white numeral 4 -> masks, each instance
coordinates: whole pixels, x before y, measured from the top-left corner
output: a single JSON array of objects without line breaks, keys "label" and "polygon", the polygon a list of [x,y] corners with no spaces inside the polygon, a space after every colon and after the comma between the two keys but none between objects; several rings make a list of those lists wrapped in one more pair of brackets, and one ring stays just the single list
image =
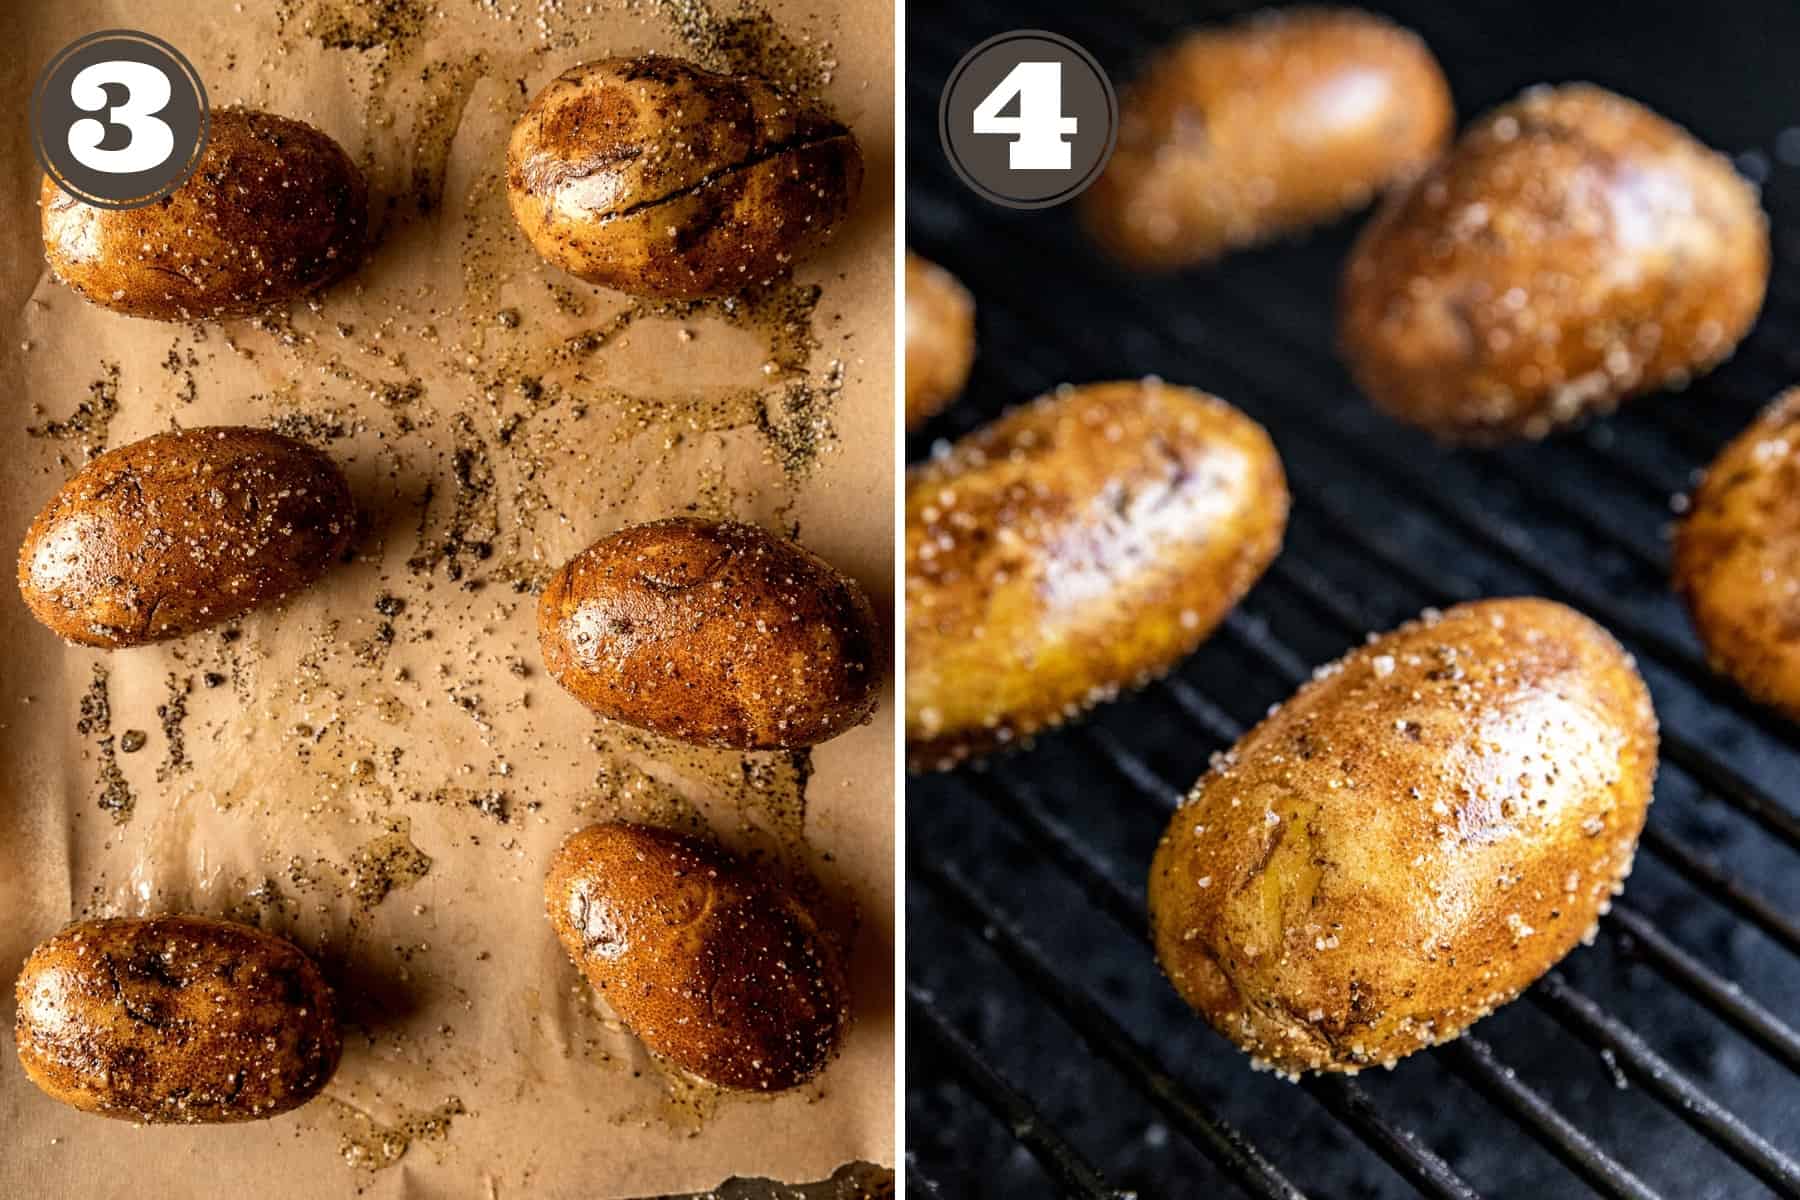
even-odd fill
[{"label": "white numeral 4", "polygon": [[[167,160],[175,149],[172,127],[156,116],[171,100],[171,83],[159,68],[135,61],[115,60],[95,63],[81,70],[70,84],[71,101],[82,110],[102,114],[102,119],[82,119],[71,124],[67,136],[70,152],[84,167],[111,174],[129,174],[154,169]],[[131,139],[119,149],[100,148],[110,125],[125,126]],[[104,87],[107,83],[124,86],[128,96],[123,104],[111,105]]]},{"label": "white numeral 4", "polygon": [[[1071,146],[1064,138],[1077,133],[1077,117],[1062,115],[1062,66],[1060,62],[1021,62],[974,108],[972,133],[1009,136],[1014,139],[1009,147],[1009,167],[1014,170],[1069,170],[1072,162]],[[1019,100],[1018,116],[1000,116],[1001,109],[1016,95]]]}]

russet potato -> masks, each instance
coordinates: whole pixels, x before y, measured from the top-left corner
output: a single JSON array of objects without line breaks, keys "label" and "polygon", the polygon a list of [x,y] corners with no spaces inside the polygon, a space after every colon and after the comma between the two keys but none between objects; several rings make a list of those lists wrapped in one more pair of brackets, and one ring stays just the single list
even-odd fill
[{"label": "russet potato", "polygon": [[557,571],[539,599],[539,643],[547,670],[571,694],[602,716],[696,744],[744,749],[800,748],[826,740],[870,719],[886,659],[874,610],[860,586],[805,549],[748,524],[678,518],[629,527],[596,542]]},{"label": "russet potato", "polygon": [[1771,262],[1768,227],[1755,187],[1737,175],[1730,161],[1672,123],[1632,101],[1588,84],[1534,88],[1478,120],[1434,167],[1403,193],[1393,196],[1360,235],[1345,266],[1340,292],[1339,341],[1350,371],[1367,395],[1390,415],[1452,441],[1490,442],[1543,436],[1638,394],[1680,383],[1727,358],[1754,321],[1764,298]]},{"label": "russet potato", "polygon": [[267,1118],[303,1104],[325,1086],[338,1064],[342,1043],[332,991],[311,959],[285,939],[249,926],[197,915],[87,920],[67,926],[34,949],[17,980],[16,1046],[27,1076],[50,1097],[87,1112],[144,1123],[225,1123]]},{"label": "russet potato", "polygon": [[1336,217],[1361,206],[1386,187],[1408,181],[1431,162],[1449,136],[1454,120],[1449,90],[1438,64],[1419,37],[1385,20],[1356,10],[1305,8],[1264,12],[1223,27],[1195,30],[1157,55],[1120,97],[1120,132],[1113,158],[1082,200],[1082,214],[1091,233],[1115,256],[1136,268],[1163,269],[1192,264]]},{"label": "russet potato", "polygon": [[1042,730],[1167,669],[1198,646],[1258,579],[1280,548],[1290,501],[1279,457],[1263,428],[1227,403],[1201,391],[1145,380],[1065,388],[1017,409],[908,473],[906,501],[906,740],[914,769],[940,769]]},{"label": "russet potato", "polygon": [[753,77],[717,74],[675,57],[656,54],[583,63],[561,74],[536,96],[512,132],[507,155],[507,189],[513,216],[536,251],[548,261],[589,282],[650,298],[691,298],[728,293],[771,282],[827,239],[847,214],[861,186],[862,158],[856,139],[843,125],[818,108]]},{"label": "russet potato", "polygon": [[1657,760],[1657,723],[1648,691],[1629,657],[1609,634],[1582,615],[1544,599],[1486,600],[1426,614],[1331,663],[1218,758],[1171,819],[1150,867],[1149,899],[1154,945],[1164,970],[1183,998],[1260,1064],[1286,1074],[1386,1065],[1420,1048],[1450,1039],[1527,987],[1593,931],[1630,869],[1651,796]]},{"label": "russet potato", "polygon": [[145,207],[121,210],[94,207],[66,193],[46,176],[41,187],[41,227],[46,258],[55,276],[89,302],[129,315],[174,322],[249,316],[330,283],[354,269],[362,258],[367,217],[367,188],[360,170],[335,140],[304,122],[251,109],[225,108],[211,112],[209,139],[193,175],[170,195]]},{"label": "russet potato", "polygon": [[267,430],[241,427],[203,427],[158,434],[100,455],[72,476],[35,518],[18,555],[18,582],[27,605],[40,622],[69,642],[104,648],[130,647],[173,638],[235,618],[311,584],[344,554],[356,529],[355,507],[347,482],[331,458],[304,443]]},{"label": "russet potato", "polygon": [[547,912],[561,942],[592,985],[649,1050],[704,1080],[731,1089],[770,1091],[794,1087],[820,1072],[835,1052],[848,1024],[848,988],[836,949],[804,905],[756,868],[699,839],[650,826],[616,822],[588,827],[566,838],[551,862],[545,885]]}]

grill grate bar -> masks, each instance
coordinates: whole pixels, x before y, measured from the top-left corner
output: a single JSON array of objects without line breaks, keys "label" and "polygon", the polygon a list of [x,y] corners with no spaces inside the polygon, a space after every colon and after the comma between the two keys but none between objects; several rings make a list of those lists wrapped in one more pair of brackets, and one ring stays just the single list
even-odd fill
[{"label": "grill grate bar", "polygon": [[[1677,842],[1647,824],[1639,840],[1659,858],[1681,874],[1703,894],[1714,895],[1796,955],[1800,955],[1800,926],[1699,858]],[[1357,615],[1349,611],[1325,584],[1307,577],[1307,573],[1290,559],[1278,559],[1271,572],[1323,615],[1352,635],[1367,624]],[[1211,704],[1184,685],[1174,690],[1177,703],[1189,714],[1217,732],[1237,724],[1219,709],[1209,715],[1199,706]],[[1728,771],[1724,776],[1694,777],[1703,785],[1722,784],[1713,791],[1730,804],[1738,777]],[[1687,744],[1665,732],[1662,740],[1679,766],[1686,767]],[[1751,795],[1740,807],[1755,817],[1758,799]],[[1283,658],[1290,664],[1280,668],[1292,675],[1291,654]],[[1234,734],[1223,739],[1228,742],[1239,735]]]},{"label": "grill grate bar", "polygon": [[1304,1200],[1304,1196],[1242,1133],[1218,1117],[1186,1087],[1160,1068],[1156,1059],[1087,995],[1063,982],[1055,966],[1019,925],[979,893],[963,873],[952,866],[923,860],[911,866],[914,876],[927,884],[1018,975],[1044,997],[1095,1052],[1126,1076],[1196,1148],[1229,1174],[1248,1195],[1269,1200]]},{"label": "grill grate bar", "polygon": [[[1800,1072],[1800,1034],[1665,938],[1633,910],[1615,907],[1614,916],[1637,937],[1646,960],[1792,1069]],[[1699,893],[1713,897],[1754,924],[1793,953],[1800,955],[1800,929],[1759,897],[1740,886],[1649,824],[1644,827],[1639,843],[1686,878]],[[1101,726],[1086,726],[1080,732],[1099,746],[1101,754],[1138,789],[1158,799],[1166,810],[1178,804],[1181,796]],[[1232,743],[1244,732],[1241,724],[1178,677],[1168,677],[1159,684],[1179,708],[1224,746]],[[1651,936],[1640,936],[1640,928],[1648,930]]]},{"label": "grill grate bar", "polygon": [[1114,1190],[1061,1134],[1043,1120],[1033,1104],[981,1057],[980,1052],[936,1010],[927,994],[915,986],[907,985],[909,1030],[921,1032],[943,1055],[964,1084],[1038,1161],[1066,1195],[1094,1200],[1131,1200],[1130,1194]]},{"label": "grill grate bar", "polygon": [[[1509,482],[1523,497],[1519,516],[1465,503],[1460,513],[1441,512],[1444,483],[1398,451],[1365,472],[1398,505],[1421,515],[1480,555],[1505,562],[1591,612],[1714,701],[1789,748],[1800,749],[1794,728],[1751,704],[1734,686],[1712,673],[1684,637],[1669,635],[1658,611],[1652,623],[1616,616],[1632,604],[1597,576],[1561,572],[1558,559],[1541,553],[1525,531],[1545,512],[1585,531],[1592,545],[1616,549],[1639,572],[1667,585],[1667,545],[1600,523],[1579,496],[1563,488],[1546,498],[1524,463],[1495,456],[1457,456],[1446,461],[1465,479]],[[1286,407],[1271,427],[1341,456],[1373,442],[1387,450],[1369,421],[1335,403],[1346,394],[1335,360],[1302,337],[1285,337],[1268,311],[1232,311],[1232,330],[1211,319],[1181,321],[1178,304],[1160,318],[1182,328],[1161,329],[1137,320],[1122,341],[1103,338],[1097,327],[1063,324],[1014,276],[1025,307],[996,305],[1021,331],[993,342],[1027,343],[1042,330],[1043,344],[1020,344],[1018,361],[1033,364],[1130,360],[1133,334],[1159,338],[1175,361],[1229,372],[1246,385],[1246,396]],[[1645,1091],[1781,1194],[1794,1195],[1793,1162],[1668,1066],[1634,1031],[1555,974],[1530,994],[1534,1003],[1631,1075],[1656,1078]],[[1605,1195],[1639,1197],[1655,1194],[1526,1086],[1481,1041],[1466,1037],[1433,1053],[1589,1184]],[[1637,910],[1618,905],[1604,926],[1611,937],[1791,1071],[1799,1069],[1800,1034],[1664,935]],[[1097,907],[1141,940],[1145,937],[1141,884],[1117,881],[1111,864],[1021,790],[983,775],[978,790],[1058,866],[1073,876]],[[1655,447],[1612,439],[1612,426],[1598,425],[1559,446],[1627,485],[1660,513],[1669,496],[1687,487],[1663,481],[1675,447],[1699,462],[1709,459],[1721,436],[1687,411],[1666,406],[1644,413],[1666,438]],[[1296,517],[1314,531],[1329,526],[1439,603],[1483,593],[1435,560],[1419,566],[1390,546],[1379,530],[1357,522],[1329,498],[1344,479],[1329,473],[1295,485]],[[1669,764],[1794,850],[1800,850],[1800,816],[1714,756],[1714,749],[1665,730],[1664,751]],[[1644,829],[1642,846],[1689,883],[1793,953],[1800,954],[1800,925],[1697,852],[1654,828]],[[1372,626],[1348,611],[1355,603],[1317,570],[1286,555],[1270,570],[1271,580],[1358,640]],[[1309,667],[1254,612],[1239,610],[1221,633],[1290,680],[1306,679]],[[1181,798],[1169,783],[1098,724],[1077,730],[1137,789],[1168,808]],[[1173,676],[1153,686],[1197,726],[1227,745],[1242,732],[1242,724],[1194,685]],[[1279,343],[1290,383],[1259,387],[1229,350],[1260,335],[1263,359]],[[1763,361],[1713,388],[1721,400],[1741,399],[1744,381],[1766,370],[1771,327],[1766,318],[1738,354]],[[1111,296],[1117,312],[1125,311],[1112,281],[1059,248],[1057,258],[1102,287],[1079,288],[1088,304]],[[1352,1100],[1340,1095],[1338,1108],[1313,1094],[1354,1128]],[[1404,1161],[1418,1149],[1408,1132],[1389,1148]],[[1045,247],[1025,229],[1008,227],[1009,240]],[[1294,312],[1286,325],[1313,333],[1313,324]],[[967,426],[968,409],[938,427]],[[1007,385],[990,365],[983,376],[999,388]],[[1283,305],[1264,292],[1258,308]],[[1601,1023],[1590,1027],[1571,1024],[1585,1015]],[[1152,19],[1131,13],[1126,19],[1143,27]],[[1563,585],[1558,573],[1577,584],[1585,595]],[[981,296],[1007,290],[976,285]],[[1568,1015],[1552,1011],[1558,1002],[1572,1006]],[[1321,374],[1330,395],[1318,396]],[[962,776],[952,786],[975,787]],[[1163,33],[1170,17],[1155,21]]]},{"label": "grill grate bar", "polygon": [[1361,1087],[1352,1080],[1338,1076],[1307,1076],[1298,1084],[1327,1107],[1336,1118],[1354,1130],[1424,1195],[1459,1200],[1475,1200],[1478,1196],[1434,1151],[1420,1143],[1412,1130],[1395,1126],[1380,1115]]},{"label": "grill grate bar", "polygon": [[[1007,816],[1026,838],[1076,880],[1090,900],[1128,933],[1150,947],[1142,900],[1081,846],[1080,842],[1021,788],[983,776],[984,787],[975,788]],[[1436,1196],[1440,1187],[1465,1186],[1442,1177],[1429,1160],[1442,1161],[1420,1145],[1409,1131],[1402,1131],[1381,1118],[1358,1087],[1336,1076],[1307,1076],[1299,1084],[1421,1190]],[[1625,1169],[1597,1146],[1584,1153],[1576,1140],[1555,1131],[1575,1128],[1548,1103],[1520,1081],[1497,1078],[1487,1079],[1483,1094],[1509,1112],[1528,1132],[1539,1138],[1560,1159],[1583,1154],[1582,1177],[1631,1179]],[[1156,776],[1126,751],[1117,765],[1137,778],[1156,780]],[[1170,788],[1158,781],[1154,789],[1172,806],[1177,800]],[[1494,1072],[1478,1062],[1467,1069],[1484,1077]],[[1052,973],[1040,983],[1048,990],[1060,986]],[[1529,1098],[1529,1107],[1519,1110],[1519,1101]],[[932,870],[923,866],[915,869],[923,876]],[[1417,1161],[1420,1154],[1429,1155],[1428,1162]]]},{"label": "grill grate bar", "polygon": [[1783,1197],[1800,1197],[1800,1165],[1778,1150],[1661,1057],[1630,1028],[1603,1010],[1597,1003],[1567,983],[1559,971],[1552,970],[1527,995],[1580,1039],[1603,1047],[1603,1057],[1618,1068]]},{"label": "grill grate bar", "polygon": [[1658,1194],[1610,1155],[1537,1093],[1518,1079],[1514,1071],[1497,1060],[1487,1042],[1467,1033],[1460,1038],[1437,1048],[1434,1054],[1495,1106],[1501,1109],[1598,1193],[1621,1200],[1657,1200]]},{"label": "grill grate bar", "polygon": [[1791,848],[1800,850],[1800,817],[1775,800],[1739,773],[1678,735],[1665,731],[1661,738],[1666,756],[1710,793],[1718,796],[1751,818]]},{"label": "grill grate bar", "polygon": [[[1222,627],[1224,633],[1267,662],[1294,683],[1306,678],[1309,672],[1299,657],[1269,634],[1266,626],[1239,611],[1231,616]],[[1701,1122],[1691,1108],[1677,1107],[1676,1112],[1708,1137],[1731,1138],[1734,1131],[1715,1122]],[[1334,611],[1333,615],[1348,628],[1360,627],[1360,623],[1354,615],[1343,611],[1324,590],[1301,587],[1302,594],[1313,600],[1327,603]],[[1166,800],[1174,794],[1165,781],[1152,786],[1150,793]],[[1739,1142],[1724,1148],[1735,1155],[1752,1152]],[[1680,739],[1665,735],[1665,745],[1675,742],[1677,754],[1683,749]],[[1121,759],[1109,754],[1114,762],[1129,763],[1139,761],[1129,755]],[[1727,791],[1721,794],[1729,803],[1734,797]],[[1132,781],[1141,785],[1145,778],[1141,775]],[[1223,740],[1229,741],[1237,735],[1233,734]],[[1758,1164],[1764,1170],[1768,1164]]]},{"label": "grill grate bar", "polygon": [[[1642,957],[1662,974],[1755,1042],[1790,1069],[1800,1073],[1800,1034],[1660,933],[1642,915],[1623,907],[1615,909],[1616,924],[1610,931],[1636,937]],[[1171,786],[1103,728],[1091,725],[1082,732],[1135,787],[1171,807]],[[1185,712],[1195,705],[1211,706],[1212,712],[1200,714],[1207,730],[1227,745],[1242,734],[1243,726],[1185,684],[1176,681],[1170,689]],[[1289,664],[1279,668],[1292,675],[1294,655],[1268,637],[1256,621],[1244,625],[1257,640],[1255,652]]]},{"label": "grill grate bar", "polygon": [[[1655,1079],[1647,1089],[1672,1112],[1766,1182],[1800,1170],[1794,1163],[1663,1060],[1636,1033],[1562,980],[1554,970],[1526,995],[1549,1008],[1575,1036],[1609,1054],[1630,1073]],[[1123,744],[1096,731],[1095,743],[1105,747],[1108,761],[1127,781],[1156,774]],[[1171,790],[1165,782],[1150,795],[1164,798]],[[1558,981],[1548,996],[1544,992],[1551,979]],[[1564,1009],[1580,1018],[1561,1020]]]},{"label": "grill grate bar", "polygon": [[[1597,617],[1625,640],[1638,642],[1654,656],[1678,670],[1703,694],[1731,708],[1765,731],[1775,731],[1784,741],[1792,739],[1793,729],[1780,718],[1751,703],[1734,686],[1717,676],[1698,656],[1618,610],[1583,584],[1567,585],[1566,573],[1544,562],[1533,550],[1517,544],[1529,540],[1522,532],[1492,525],[1485,515],[1453,501],[1443,506],[1456,524],[1504,554],[1551,589]],[[1800,819],[1705,751],[1666,729],[1662,741],[1671,761],[1680,767],[1703,763],[1710,777],[1724,785],[1717,791],[1721,799],[1748,812],[1792,848],[1800,851]],[[1423,575],[1417,567],[1389,561],[1397,556],[1355,523],[1344,518],[1332,524],[1362,549],[1417,580],[1424,591],[1436,600],[1467,599],[1467,593],[1446,592],[1442,582]],[[1334,507],[1303,481],[1290,478],[1290,489],[1306,509]],[[1416,508],[1438,512],[1429,484],[1416,480],[1404,490]],[[1039,314],[1041,327],[1057,329],[1062,336],[1079,342],[1089,338],[1083,329],[1058,321],[1052,313]],[[1223,359],[1218,360],[1243,382],[1248,392],[1268,401],[1274,399]],[[995,279],[993,292],[1005,292],[1008,286]],[[1168,335],[1156,330],[1154,335],[1174,346]],[[1110,352],[1096,345],[1096,354]]]},{"label": "grill grate bar", "polygon": [[1642,834],[1639,842],[1659,859],[1693,883],[1697,892],[1716,901],[1752,923],[1791,953],[1800,956],[1800,925],[1778,910],[1770,903],[1676,840],[1664,834],[1653,824],[1648,824]]},{"label": "grill grate bar", "polygon": [[[1752,819],[1789,846],[1800,851],[1800,816],[1795,815],[1734,769],[1703,752],[1674,731],[1663,730],[1660,738],[1666,757],[1704,789]],[[1372,623],[1345,605],[1326,584],[1290,557],[1281,557],[1270,568],[1271,575],[1300,595],[1313,609],[1354,639]],[[1296,682],[1309,674],[1296,657],[1264,636],[1252,649]],[[1242,637],[1240,630],[1228,626],[1228,632]]]},{"label": "grill grate bar", "polygon": [[[1120,61],[1135,65],[1142,56],[1144,45],[1160,46],[1196,23],[1185,19],[1171,22],[1167,13],[1149,12],[1128,4],[1123,10],[1110,10],[1115,18],[1121,15],[1137,30],[1116,36],[1117,19],[1098,25],[1082,35],[1091,43],[1103,46]],[[1782,360],[1780,346],[1761,347],[1760,338],[1781,333],[1780,326],[1793,318],[1778,311],[1786,296],[1779,277],[1771,278],[1769,292],[1772,300],[1734,357],[1766,354],[1775,359],[1767,371],[1778,382],[1790,374]],[[1695,421],[1684,409],[1669,409],[1656,413],[1654,419],[1691,459],[1709,461],[1719,442],[1719,435]],[[1586,446],[1603,468],[1645,492],[1646,498],[1659,504],[1686,486],[1665,480],[1632,461],[1589,442]],[[1487,53],[1482,33],[1473,22],[1450,33],[1440,26],[1433,34],[1434,46],[1441,52],[1468,38],[1464,52]],[[1250,3],[1224,5],[1207,14],[1207,26],[1241,15],[1260,6],[1255,0]],[[927,110],[936,107],[929,80],[916,73],[908,77],[908,87],[919,92]],[[918,138],[923,153],[908,156],[918,163],[936,163],[935,145],[928,145],[923,131],[908,131]],[[948,52],[952,31],[947,25],[936,34]],[[1002,19],[987,5],[993,20]],[[1758,411],[1767,400],[1753,402]]]},{"label": "grill grate bar", "polygon": [[1664,975],[1787,1067],[1800,1073],[1800,1034],[1732,983],[1721,979],[1654,926],[1644,914],[1627,905],[1615,904],[1607,926],[1613,933],[1634,942],[1636,952]]},{"label": "grill grate bar", "polygon": [[941,1200],[943,1194],[940,1185],[919,1167],[916,1157],[910,1151],[906,1155],[906,1195],[914,1200]]},{"label": "grill grate bar", "polygon": [[[1547,590],[1595,616],[1622,638],[1636,643],[1650,654],[1681,674],[1696,690],[1769,735],[1791,746],[1796,732],[1791,724],[1748,699],[1732,684],[1716,675],[1697,653],[1613,604],[1609,597],[1562,569],[1532,548],[1529,535],[1453,495],[1333,416],[1334,405],[1315,405],[1303,412],[1278,390],[1264,389],[1225,354],[1207,358],[1209,370],[1228,372],[1239,385],[1239,392],[1291,417],[1283,435],[1307,439],[1323,451],[1341,453],[1343,444],[1329,445],[1311,426],[1324,426],[1333,437],[1356,442],[1364,460],[1377,466],[1386,486],[1420,512],[1430,514],[1539,581]],[[1114,347],[1098,344],[1090,333],[1019,293],[1019,286],[985,274],[981,294],[1012,296],[1014,312],[1031,316],[1034,327],[1057,331],[1059,336],[1086,345],[1100,363],[1115,360]],[[1179,311],[1170,313],[1169,327],[1137,326],[1148,337],[1189,362],[1195,358],[1190,345],[1208,346],[1217,340],[1216,330],[1190,324]],[[1270,319],[1265,310],[1246,310],[1253,318],[1232,335],[1235,344],[1254,338]],[[1086,272],[1094,296],[1108,295],[1107,283],[1077,258],[1060,253],[1072,272]],[[1055,252],[1042,236],[1018,229],[1013,235],[1043,254]],[[1315,490],[1303,480],[1289,479],[1291,491],[1305,506],[1314,503]],[[1210,311],[1222,321],[1233,313],[1229,306]],[[1310,371],[1307,379],[1316,386],[1322,381]],[[1271,361],[1293,361],[1286,355],[1277,355]]]},{"label": "grill grate bar", "polygon": [[[985,786],[977,789],[1019,828],[1024,835],[1075,880],[1092,903],[1149,950],[1148,926],[1142,896],[1116,879],[1108,868],[1085,850],[1074,836],[1015,784],[984,775],[979,778]],[[1308,1076],[1298,1084],[1425,1195],[1436,1197],[1466,1197],[1475,1195],[1440,1157],[1379,1115],[1358,1086],[1340,1087],[1350,1081]]]}]

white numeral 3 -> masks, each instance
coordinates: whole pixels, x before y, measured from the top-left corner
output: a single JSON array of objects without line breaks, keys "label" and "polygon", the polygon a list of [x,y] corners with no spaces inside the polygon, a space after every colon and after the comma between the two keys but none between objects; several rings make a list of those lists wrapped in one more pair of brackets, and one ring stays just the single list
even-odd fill
[{"label": "white numeral 3", "polygon": [[[172,128],[154,114],[161,112],[171,98],[171,83],[159,68],[135,61],[115,60],[95,63],[81,70],[71,83],[70,96],[75,106],[85,111],[101,113],[103,119],[81,119],[70,126],[67,136],[70,152],[78,162],[92,170],[113,174],[128,174],[154,169],[167,160],[175,148]],[[114,149],[99,148],[110,126],[126,127],[131,138],[123,148]],[[127,90],[126,103],[110,106],[104,84],[123,85]]]}]

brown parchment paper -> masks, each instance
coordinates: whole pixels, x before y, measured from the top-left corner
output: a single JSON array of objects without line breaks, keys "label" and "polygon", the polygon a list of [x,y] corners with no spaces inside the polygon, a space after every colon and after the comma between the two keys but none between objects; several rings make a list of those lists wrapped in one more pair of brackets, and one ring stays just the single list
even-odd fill
[{"label": "brown parchment paper", "polygon": [[[267,424],[322,445],[347,469],[363,521],[352,560],[280,607],[173,644],[109,654],[64,646],[30,619],[14,587],[0,587],[0,1022],[12,1027],[11,975],[34,943],[73,917],[192,910],[259,922],[316,952],[337,987],[349,1028],[343,1066],[323,1097],[279,1119],[228,1128],[144,1128],[75,1113],[36,1092],[9,1049],[0,1053],[0,1197],[622,1197],[703,1191],[733,1176],[823,1181],[846,1162],[893,1163],[892,686],[876,721],[804,755],[722,753],[677,746],[597,721],[541,671],[533,628],[536,587],[565,557],[621,524],[682,512],[737,516],[792,534],[865,585],[881,613],[892,611],[892,9],[885,3],[803,0],[747,11],[731,0],[14,0],[0,7],[5,192],[0,226],[1,538],[9,565],[32,514],[88,455],[175,425]],[[374,249],[356,276],[276,317],[204,327],[141,322],[85,306],[44,270],[25,113],[35,71],[68,40],[114,26],[164,36],[196,62],[215,104],[246,103],[308,120],[337,138],[370,174]],[[788,286],[733,303],[660,310],[581,283],[538,261],[510,222],[500,179],[505,135],[528,98],[555,73],[586,58],[656,49],[773,75],[823,96],[862,140],[868,180],[851,222]],[[543,917],[542,864],[568,830],[615,814],[705,829],[820,895],[851,945],[856,1018],[842,1055],[813,1086],[774,1098],[719,1096],[671,1076],[609,1017],[566,959]]]}]

